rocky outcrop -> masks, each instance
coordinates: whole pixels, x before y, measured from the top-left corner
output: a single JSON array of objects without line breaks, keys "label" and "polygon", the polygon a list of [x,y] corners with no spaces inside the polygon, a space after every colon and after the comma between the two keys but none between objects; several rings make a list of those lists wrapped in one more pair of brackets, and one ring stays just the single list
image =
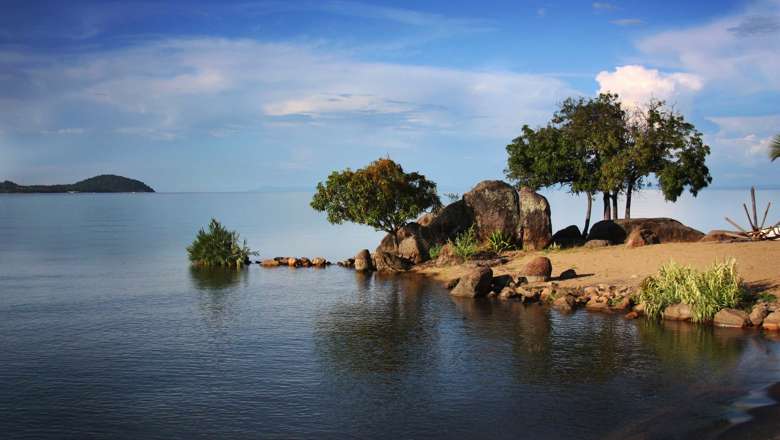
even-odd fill
[{"label": "rocky outcrop", "polygon": [[521,223],[521,236],[519,237],[524,250],[540,250],[545,248],[552,242],[552,230],[550,205],[545,197],[527,188],[522,188],[519,192],[520,211]]},{"label": "rocky outcrop", "polygon": [[376,251],[373,258],[374,266],[377,271],[391,273],[408,271],[413,265],[412,261],[384,251]]},{"label": "rocky outcrop", "polygon": [[746,237],[741,237],[736,233],[731,231],[719,230],[711,230],[704,236],[699,240],[702,242],[731,242],[750,241],[750,239]]},{"label": "rocky outcrop", "polygon": [[548,281],[552,272],[552,264],[548,257],[536,257],[526,264],[523,270],[522,275],[530,282],[539,282]]},{"label": "rocky outcrop", "polygon": [[659,244],[660,240],[652,230],[644,228],[636,228],[631,231],[627,238],[625,242],[626,247],[633,248],[645,246],[655,244]]},{"label": "rocky outcrop", "polygon": [[355,256],[353,264],[355,271],[369,271],[374,269],[374,266],[370,252],[366,249],[363,249]]},{"label": "rocky outcrop", "polygon": [[574,225],[569,226],[556,232],[551,238],[551,243],[555,243],[562,248],[568,248],[582,245],[584,243],[584,239],[578,226]]},{"label": "rocky outcrop", "polygon": [[682,242],[692,242],[699,241],[704,235],[702,232],[686,226],[676,220],[669,218],[646,218],[642,219],[626,219],[601,221],[594,224],[589,233],[588,240],[607,240],[614,244],[619,244],[624,243],[631,232],[636,229],[645,229],[653,232],[658,239],[659,243]]},{"label": "rocky outcrop", "polygon": [[376,253],[380,251],[392,254],[411,261],[416,264],[429,260],[429,244],[426,238],[427,234],[422,226],[417,223],[412,222],[399,229],[395,235],[395,240],[392,234],[387,234],[376,249]]},{"label": "rocky outcrop", "polygon": [[522,242],[522,218],[520,208],[520,201],[518,192],[511,186],[503,181],[494,180],[481,182],[463,196],[463,200],[473,214],[477,237],[481,240],[485,240],[496,231],[500,232],[512,242],[518,244]]},{"label": "rocky outcrop", "polygon": [[485,296],[490,292],[493,279],[492,269],[485,267],[481,267],[473,269],[466,274],[462,276],[457,284],[450,293],[454,296],[476,298]]},{"label": "rocky outcrop", "polygon": [[713,324],[716,326],[721,327],[742,328],[747,326],[750,323],[748,314],[744,311],[730,308],[725,308],[716,313],[713,319]]}]

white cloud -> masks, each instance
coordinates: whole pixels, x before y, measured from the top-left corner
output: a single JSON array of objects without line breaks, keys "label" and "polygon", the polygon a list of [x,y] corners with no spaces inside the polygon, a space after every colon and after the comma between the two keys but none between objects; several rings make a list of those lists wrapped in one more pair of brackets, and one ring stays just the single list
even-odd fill
[{"label": "white cloud", "polygon": [[597,74],[596,79],[600,87],[598,92],[603,93],[609,92],[617,93],[624,104],[630,107],[645,104],[652,99],[664,100],[671,104],[676,104],[690,95],[700,90],[703,86],[702,80],[696,75],[685,73],[663,73],[656,69],[650,69],[640,65],[627,65],[617,67],[614,72],[602,71]]},{"label": "white cloud", "polygon": [[703,25],[661,33],[639,40],[638,47],[646,61],[660,66],[687,71],[704,79],[707,83],[730,89],[734,93],[744,94],[780,90],[780,38],[780,1],[775,0],[754,2],[741,13],[719,19]]},{"label": "white cloud", "polygon": [[737,161],[749,165],[757,162],[766,163],[770,145],[780,126],[780,114],[774,115],[726,117],[711,117],[707,119],[719,126],[718,132],[708,136],[704,139],[713,147],[713,155],[724,161]]},{"label": "white cloud", "polygon": [[605,11],[609,11],[618,9],[616,5],[610,3],[604,2],[594,2],[591,7],[595,10]]},{"label": "white cloud", "polygon": [[255,41],[203,38],[154,42],[129,48],[67,57],[31,58],[15,53],[0,54],[0,68],[23,75],[28,83],[46,84],[45,94],[35,90],[19,91],[0,83],[0,100],[8,100],[14,118],[0,120],[0,128],[10,132],[36,132],[56,130],[75,113],[98,116],[82,120],[85,130],[168,140],[191,136],[194,131],[210,137],[219,137],[272,123],[319,119],[328,124],[353,124],[402,130],[442,130],[506,138],[515,134],[523,123],[541,123],[548,117],[557,101],[575,92],[557,78],[497,71],[477,71],[402,64],[361,62],[345,54],[314,46],[260,43]]}]

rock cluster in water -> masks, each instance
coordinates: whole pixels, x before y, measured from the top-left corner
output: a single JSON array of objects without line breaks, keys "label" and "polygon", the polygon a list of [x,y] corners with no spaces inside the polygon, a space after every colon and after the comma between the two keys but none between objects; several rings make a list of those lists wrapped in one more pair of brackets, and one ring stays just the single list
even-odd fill
[{"label": "rock cluster in water", "polygon": [[275,258],[257,261],[257,264],[267,268],[284,266],[297,268],[304,267],[317,267],[319,268],[326,267],[333,264],[322,257],[317,257],[310,259],[306,257],[275,257]]}]

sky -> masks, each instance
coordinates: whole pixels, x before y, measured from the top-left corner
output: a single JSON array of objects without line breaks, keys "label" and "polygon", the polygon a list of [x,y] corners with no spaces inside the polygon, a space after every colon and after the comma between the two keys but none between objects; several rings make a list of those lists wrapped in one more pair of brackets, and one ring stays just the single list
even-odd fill
[{"label": "sky", "polygon": [[6,0],[0,3],[0,179],[25,184],[69,183],[98,174],[111,173],[140,179],[159,191],[237,191],[313,187],[333,170],[359,167],[386,155],[437,182],[440,188],[467,188],[482,179],[502,179],[506,161],[505,147],[525,125],[545,125],[560,102],[569,96],[594,96],[603,90],[618,93],[626,106],[639,105],[652,98],[663,99],[696,125],[713,151],[708,161],[716,186],[731,187],[779,185],[780,164],[768,161],[768,145],[780,129],[780,0],[738,1],[498,1],[416,1],[412,2],[340,1],[43,2]]}]

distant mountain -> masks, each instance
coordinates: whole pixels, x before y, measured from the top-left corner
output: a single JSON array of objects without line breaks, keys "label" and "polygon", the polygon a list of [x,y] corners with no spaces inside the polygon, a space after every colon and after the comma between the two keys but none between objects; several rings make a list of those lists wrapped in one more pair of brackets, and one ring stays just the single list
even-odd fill
[{"label": "distant mountain", "polygon": [[99,175],[73,184],[53,185],[40,185],[22,186],[10,181],[5,181],[0,184],[0,193],[64,193],[73,192],[96,193],[118,193],[141,192],[156,192],[152,188],[140,181],[120,176],[112,175]]}]

